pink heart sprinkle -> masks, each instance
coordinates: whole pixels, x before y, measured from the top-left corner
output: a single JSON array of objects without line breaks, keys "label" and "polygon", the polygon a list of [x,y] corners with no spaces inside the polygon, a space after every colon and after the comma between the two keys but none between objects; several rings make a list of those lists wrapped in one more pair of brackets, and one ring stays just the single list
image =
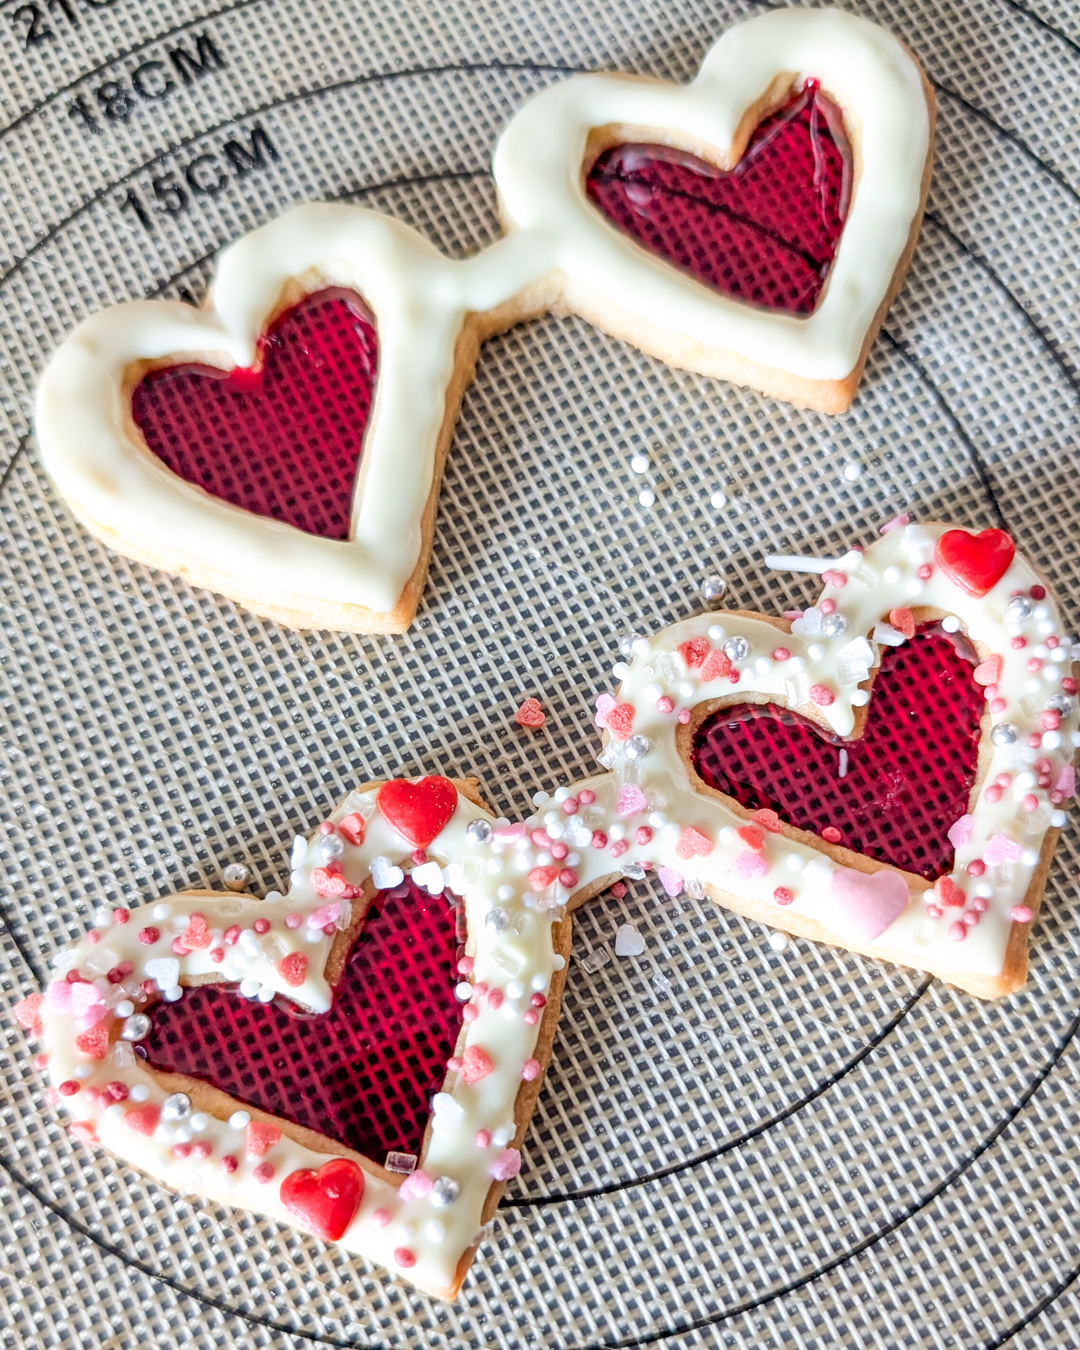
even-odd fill
[{"label": "pink heart sprinkle", "polygon": [[696,856],[707,856],[712,852],[713,844],[703,833],[693,827],[687,827],[682,832],[675,846],[675,853],[680,859],[688,860]]},{"label": "pink heart sprinkle", "polygon": [[1076,786],[1076,775],[1074,765],[1067,764],[1062,766],[1058,773],[1054,786],[1055,790],[1062,793],[1067,798],[1074,795]]},{"label": "pink heart sprinkle", "polygon": [[521,1163],[521,1156],[519,1150],[512,1148],[506,1148],[492,1163],[490,1169],[491,1176],[498,1181],[508,1180],[520,1173]]},{"label": "pink heart sprinkle", "polygon": [[880,870],[868,873],[846,868],[838,868],[833,873],[831,895],[844,928],[850,930],[855,937],[863,941],[872,941],[885,931],[907,908],[909,898],[907,882],[898,872]]},{"label": "pink heart sprinkle", "polygon": [[47,989],[47,1003],[50,1008],[60,1012],[70,1012],[72,1005],[72,989],[76,987],[64,980],[60,980],[50,983]]},{"label": "pink heart sprinkle", "polygon": [[766,876],[769,870],[769,864],[761,853],[747,850],[737,857],[732,867],[732,876],[742,880],[749,880]]},{"label": "pink heart sprinkle", "polygon": [[596,714],[594,720],[596,726],[602,728],[606,726],[607,715],[616,705],[616,700],[610,693],[602,693],[596,698],[595,703]]},{"label": "pink heart sprinkle", "polygon": [[969,814],[964,814],[947,830],[947,837],[954,849],[959,849],[969,842],[973,834],[974,818]]},{"label": "pink heart sprinkle", "polygon": [[662,888],[669,897],[676,898],[681,894],[684,888],[684,876],[674,869],[666,866],[660,866],[657,873]]},{"label": "pink heart sprinkle", "polygon": [[398,1189],[399,1200],[405,1201],[422,1198],[432,1191],[433,1185],[433,1179],[422,1169],[417,1169],[407,1176]]},{"label": "pink heart sprinkle", "polygon": [[1002,834],[995,834],[990,839],[983,854],[983,861],[989,866],[993,866],[1017,862],[1020,858],[1022,853],[1022,845]]},{"label": "pink heart sprinkle", "polygon": [[494,1064],[490,1056],[482,1048],[472,1045],[468,1045],[463,1053],[460,1074],[465,1083],[472,1084],[481,1080],[489,1075],[494,1069]]},{"label": "pink heart sprinkle", "polygon": [[70,986],[71,992],[71,1008],[76,1016],[83,1016],[99,1005],[102,1001],[100,992],[90,983],[80,982]]},{"label": "pink heart sprinkle", "polygon": [[620,816],[625,817],[631,816],[646,809],[648,804],[646,796],[639,786],[627,783],[621,788],[617,801],[617,811]]}]

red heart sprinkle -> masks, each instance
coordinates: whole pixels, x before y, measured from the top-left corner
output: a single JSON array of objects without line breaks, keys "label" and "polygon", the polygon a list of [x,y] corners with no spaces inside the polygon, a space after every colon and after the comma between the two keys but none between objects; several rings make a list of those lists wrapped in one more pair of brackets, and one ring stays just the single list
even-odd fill
[{"label": "red heart sprinkle", "polygon": [[546,718],[539,701],[535,698],[531,697],[524,700],[516,712],[513,720],[520,726],[530,729],[539,729],[544,725]]},{"label": "red heart sprinkle", "polygon": [[682,859],[687,860],[695,856],[707,856],[713,851],[713,844],[704,834],[693,827],[687,827],[682,832],[675,846],[676,855]]},{"label": "red heart sprinkle", "polygon": [[359,813],[352,813],[343,818],[338,825],[338,829],[347,842],[355,847],[363,844],[366,831],[365,820]]},{"label": "red heart sprinkle", "polygon": [[104,1023],[99,1023],[76,1037],[75,1044],[76,1049],[90,1058],[96,1060],[105,1059],[109,1046],[108,1032]]},{"label": "red heart sprinkle", "polygon": [[364,1193],[365,1177],[359,1165],[348,1159],[340,1158],[329,1161],[318,1170],[302,1169],[288,1174],[281,1183],[279,1195],[285,1209],[318,1236],[328,1241],[337,1241],[342,1237],[358,1210]]},{"label": "red heart sprinkle", "polygon": [[721,651],[713,649],[709,652],[701,666],[699,677],[704,684],[717,679],[728,677],[732,671],[732,665],[729,657]]},{"label": "red heart sprinkle", "polygon": [[999,684],[1003,668],[1003,659],[1001,655],[997,654],[991,656],[976,666],[973,672],[973,678],[976,683],[984,687]]},{"label": "red heart sprinkle", "polygon": [[308,956],[301,952],[291,952],[276,963],[276,968],[286,984],[293,988],[299,988],[304,982],[308,965]]},{"label": "red heart sprinkle", "polygon": [[754,826],[743,826],[738,829],[736,833],[746,844],[749,848],[756,852],[760,852],[764,844],[764,836],[762,830]]},{"label": "red heart sprinkle", "polygon": [[915,623],[913,614],[910,608],[904,607],[892,608],[889,614],[889,623],[907,639],[911,639],[915,632]]},{"label": "red heart sprinkle", "polygon": [[415,784],[405,779],[389,780],[379,789],[376,800],[377,809],[393,828],[414,848],[426,848],[438,835],[450,820],[456,810],[457,794],[454,784],[444,777],[430,776]]},{"label": "red heart sprinkle", "polygon": [[127,1127],[137,1133],[148,1137],[152,1136],[158,1125],[160,1114],[160,1106],[151,1102],[143,1106],[127,1112],[124,1116],[124,1122]]},{"label": "red heart sprinkle", "polygon": [[245,1136],[245,1150],[249,1156],[261,1157],[281,1139],[281,1130],[277,1126],[253,1120],[247,1124]]},{"label": "red heart sprinkle", "polygon": [[208,925],[204,915],[200,913],[194,913],[189,916],[188,924],[185,930],[180,936],[179,940],[184,950],[190,951],[210,946],[211,939]]},{"label": "red heart sprinkle", "polygon": [[534,890],[543,890],[554,883],[558,877],[560,869],[554,865],[534,867],[528,874],[529,887]]},{"label": "red heart sprinkle", "polygon": [[698,637],[679,643],[677,650],[689,669],[696,669],[703,664],[710,651],[710,645],[708,639],[704,637]]},{"label": "red heart sprinkle", "polygon": [[944,907],[953,907],[962,908],[966,902],[965,892],[948,875],[943,875],[935,881],[934,890],[939,903]]},{"label": "red heart sprinkle", "polygon": [[634,716],[634,706],[628,703],[623,703],[617,705],[607,713],[604,724],[614,737],[620,741],[628,739],[631,735]]},{"label": "red heart sprinkle", "polygon": [[942,570],[959,586],[969,594],[979,597],[987,594],[1003,576],[1012,562],[1015,552],[1015,544],[1008,534],[999,529],[987,529],[975,535],[961,529],[953,529],[940,536],[935,546],[935,557]]}]

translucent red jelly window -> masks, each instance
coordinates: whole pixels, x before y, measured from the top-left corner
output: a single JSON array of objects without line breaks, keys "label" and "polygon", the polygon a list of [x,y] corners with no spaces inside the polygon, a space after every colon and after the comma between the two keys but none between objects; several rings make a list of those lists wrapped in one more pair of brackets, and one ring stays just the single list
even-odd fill
[{"label": "translucent red jelly window", "polygon": [[208,366],[187,364],[149,372],[132,392],[132,415],[151,451],[181,478],[238,507],[286,523],[308,533],[343,540],[349,536],[353,493],[376,382],[378,348],[371,317],[353,292],[329,288],[308,297],[279,316],[261,341],[258,369],[227,372]]},{"label": "translucent red jelly window", "polygon": [[[967,810],[976,772],[984,693],[972,680],[972,650],[931,630],[898,647],[885,649],[861,739],[845,742],[828,740],[819,727],[791,712],[771,705],[735,705],[718,710],[698,728],[693,745],[693,763],[702,780],[752,810],[770,808],[792,825],[819,834],[828,826],[839,830],[841,845],[932,880],[952,869],[953,851],[946,831]],[[846,773],[840,774],[840,749],[846,750]]]},{"label": "translucent red jelly window", "polygon": [[601,153],[586,177],[587,195],[606,217],[645,247],[718,292],[767,308],[808,315],[815,309],[833,262],[850,200],[852,160],[840,110],[810,83],[757,127],[736,167],[728,173],[686,152],[658,144],[622,144]]},{"label": "translucent red jelly window", "polygon": [[463,910],[447,895],[433,897],[407,880],[400,887],[377,894],[347,961],[331,1010],[323,1016],[304,1012],[282,998],[266,1005],[244,998],[231,987],[213,984],[189,988],[176,1004],[158,1003],[151,1008],[152,1031],[141,1047],[152,1067],[200,1078],[243,1102],[317,1131],[381,1164],[389,1150],[419,1154],[433,1094],[440,1089],[462,1022],[461,1005],[453,995],[459,935],[464,935]]}]

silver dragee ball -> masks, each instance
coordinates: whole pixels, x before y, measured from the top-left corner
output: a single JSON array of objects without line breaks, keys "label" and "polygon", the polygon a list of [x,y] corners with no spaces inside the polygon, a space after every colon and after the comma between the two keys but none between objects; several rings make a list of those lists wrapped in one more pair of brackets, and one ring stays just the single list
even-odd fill
[{"label": "silver dragee ball", "polygon": [[168,1096],[162,1104],[162,1117],[167,1120],[182,1120],[191,1112],[191,1100],[186,1094],[178,1092]]},{"label": "silver dragee ball", "polygon": [[1018,734],[1016,727],[1006,721],[994,727],[991,732],[991,739],[994,744],[1000,746],[1010,745],[1016,742]]},{"label": "silver dragee ball", "polygon": [[147,1015],[140,1013],[136,1013],[125,1019],[122,1025],[120,1034],[123,1039],[129,1041],[140,1041],[150,1034],[151,1022]]},{"label": "silver dragee ball", "polygon": [[457,1199],[460,1189],[458,1182],[447,1176],[441,1176],[434,1181],[431,1192],[432,1203],[436,1206],[443,1207],[450,1205]]},{"label": "silver dragee ball", "polygon": [[749,644],[746,638],[741,636],[736,636],[727,640],[723,645],[723,651],[731,661],[740,661],[745,659],[749,651]]},{"label": "silver dragee ball", "polygon": [[1033,603],[1027,596],[1012,596],[1005,606],[1005,619],[1011,623],[1022,623],[1030,617],[1033,611]]},{"label": "silver dragee ball", "polygon": [[630,737],[626,742],[624,748],[625,757],[631,761],[637,761],[643,759],[648,754],[651,747],[651,741],[641,734]]},{"label": "silver dragee ball", "polygon": [[249,870],[245,864],[233,863],[225,867],[222,874],[224,883],[228,889],[235,891],[242,891],[248,882]]},{"label": "silver dragee ball", "polygon": [[492,837],[492,828],[489,822],[482,820],[475,820],[470,822],[466,828],[466,836],[470,844],[481,845],[487,842]]},{"label": "silver dragee ball", "polygon": [[708,606],[713,607],[718,606],[727,591],[727,584],[724,578],[715,574],[711,574],[702,581],[700,588],[701,595]]}]

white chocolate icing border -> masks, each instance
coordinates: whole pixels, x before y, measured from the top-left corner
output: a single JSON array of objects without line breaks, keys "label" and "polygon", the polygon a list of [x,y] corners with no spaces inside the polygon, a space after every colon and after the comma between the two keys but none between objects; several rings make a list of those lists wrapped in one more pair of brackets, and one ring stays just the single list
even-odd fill
[{"label": "white chocolate icing border", "polygon": [[[646,738],[647,754],[633,761],[625,756],[625,744],[610,737],[602,761],[615,772],[560,791],[578,794],[584,786],[596,795],[587,823],[624,847],[614,865],[608,849],[584,849],[579,875],[584,886],[619,867],[668,869],[676,893],[687,883],[770,906],[781,929],[789,916],[806,915],[822,926],[827,940],[963,983],[969,975],[975,985],[1002,974],[1016,906],[1023,905],[1049,832],[1065,824],[1065,812],[1036,781],[1038,767],[1070,797],[1074,781],[1072,765],[1080,739],[1080,712],[1073,694],[1056,730],[1045,730],[1040,719],[1064,678],[1073,678],[1073,638],[1066,638],[1052,595],[1031,602],[1031,616],[1018,623],[1005,618],[1009,597],[1045,583],[1019,553],[988,595],[973,598],[935,564],[935,542],[948,526],[928,524],[891,528],[867,549],[817,564],[813,559],[776,560],[843,578],[844,585],[827,584],[821,596],[847,624],[838,637],[786,635],[764,619],[718,612],[691,618],[634,643],[633,660],[615,667],[622,680],[613,701],[633,708],[632,735]],[[880,638],[901,639],[888,623],[889,612],[901,607],[939,610],[987,656],[1000,656],[1002,665],[981,747],[980,767],[950,877],[965,894],[964,909],[946,907],[936,919],[928,909],[935,899],[931,884],[909,874],[908,907],[870,944],[845,928],[830,890],[836,865],[820,848],[779,833],[764,832],[765,874],[740,879],[734,865],[749,849],[735,831],[749,823],[749,812],[698,790],[676,744],[680,713],[688,719],[696,706],[724,696],[734,703],[756,696],[822,717],[839,737],[851,735],[858,707],[867,704],[866,680],[880,660]],[[718,650],[733,639],[745,639],[747,655],[733,662],[739,682],[723,677],[704,683],[676,649],[696,637]],[[688,825],[703,833],[713,847],[707,856],[684,860],[675,853],[679,836]],[[649,805],[628,815],[618,812],[619,794],[626,783],[638,788]],[[1002,774],[1011,781],[997,801],[988,800],[986,790]],[[823,708],[810,700],[811,687],[827,687],[834,701]],[[1013,742],[998,745],[990,737],[1004,723],[1016,730]],[[777,886],[792,890],[794,901],[782,908],[773,898]],[[985,873],[976,879],[966,869],[986,856]],[[653,837],[642,845],[634,840],[637,828],[647,826]],[[806,612],[810,628],[824,617],[816,606]],[[1003,851],[1019,853],[1015,861],[990,862]],[[787,661],[772,658],[777,649],[790,651]],[[1027,641],[1022,650],[1011,646],[1013,638]],[[670,712],[656,705],[670,698]],[[873,870],[897,871],[880,863]]]},{"label": "white chocolate icing border", "polygon": [[[454,372],[458,339],[468,312],[494,309],[522,285],[526,260],[516,242],[502,241],[471,261],[451,262],[406,224],[363,208],[330,204],[302,205],[240,239],[222,253],[204,310],[173,301],[138,301],[106,309],[85,320],[54,354],[39,384],[36,408],[37,435],[45,467],[80,519],[111,542],[136,536],[151,540],[155,551],[210,559],[241,597],[274,595],[369,608],[378,614],[393,610],[422,552],[421,522],[434,477],[437,445]],[[350,539],[325,539],[231,505],[174,474],[132,436],[125,384],[127,370],[143,361],[210,360],[226,368],[251,366],[259,338],[290,284],[308,292],[338,285],[357,292],[374,315],[378,342],[377,376],[354,495]]]},{"label": "white chocolate icing border", "polygon": [[[535,797],[536,812],[519,825],[493,819],[463,795],[413,880],[436,892],[446,886],[464,901],[473,964],[458,991],[471,1009],[456,1054],[476,1045],[492,1056],[493,1072],[471,1085],[454,1071],[437,1096],[419,1167],[426,1190],[401,1193],[379,1166],[367,1166],[364,1198],[340,1243],[378,1264],[391,1265],[403,1247],[416,1259],[400,1273],[432,1293],[452,1289],[461,1259],[477,1240],[494,1171],[516,1134],[515,1101],[523,1080],[534,1081],[542,1005],[563,962],[552,946],[551,922],[620,875],[638,879],[654,869],[668,894],[712,892],[774,906],[777,927],[791,927],[800,915],[816,922],[825,939],[977,988],[1001,974],[1014,925],[1029,925],[1031,914],[1017,916],[1075,786],[1074,758],[1080,737],[1073,659],[1075,640],[1063,634],[1057,606],[1034,569],[1018,554],[987,595],[973,597],[937,563],[935,545],[947,526],[896,524],[869,547],[832,560],[774,559],[774,563],[823,573],[826,589],[789,635],[763,618],[720,612],[700,615],[633,642],[632,662],[617,664],[618,694],[599,699],[597,722],[610,733],[601,759],[610,772]],[[846,930],[831,889],[838,863],[812,841],[764,829],[757,850],[738,833],[750,816],[726,798],[699,793],[679,747],[678,732],[700,704],[759,697],[813,713],[842,738],[852,734],[883,645],[902,640],[888,618],[897,609],[935,612],[947,631],[962,632],[999,671],[988,685],[980,769],[956,845],[950,880],[963,892],[963,909],[940,907],[929,883],[880,863],[870,869],[901,877],[909,890],[904,910],[869,943]],[[322,931],[327,900],[315,890],[326,860],[321,829],[295,841],[288,896],[180,895],[131,911],[124,923],[109,915],[54,962],[61,976],[74,969],[93,985],[91,1026],[104,1022],[111,1040],[105,1061],[93,1059],[75,1046],[83,1025],[52,989],[23,1022],[40,1022],[51,1082],[78,1089],[57,1099],[73,1115],[74,1128],[177,1189],[206,1193],[286,1222],[294,1221],[276,1197],[281,1178],[299,1168],[317,1168],[329,1158],[283,1135],[264,1158],[276,1170],[273,1184],[259,1184],[249,1157],[225,1180],[214,1170],[223,1153],[243,1154],[243,1130],[205,1112],[199,1124],[161,1120],[149,1139],[123,1126],[134,1103],[162,1101],[166,1094],[116,1036],[116,1022],[140,1007],[139,980],[163,975],[146,964],[166,955],[194,912],[205,916],[216,946],[228,924],[246,929],[217,965],[203,948],[177,955],[168,997],[180,997],[182,983],[209,974],[245,982],[249,997],[286,995],[315,1010],[328,1008],[332,996],[323,974],[333,938]],[[385,872],[410,863],[412,850],[378,812],[373,789],[350,794],[328,818],[335,826],[355,812],[367,822],[362,844],[336,844],[346,884],[394,884]],[[275,962],[299,949],[310,961],[301,987],[289,987]],[[86,1094],[117,1079],[134,1095],[110,1106]],[[210,1159],[175,1158],[171,1147],[196,1138],[213,1146]],[[696,640],[717,655],[713,665],[689,664],[680,645]],[[688,860],[679,851],[686,830],[696,831],[708,848]],[[443,1178],[460,1188],[450,1205],[436,1206],[432,1186]],[[143,947],[137,934],[148,923],[161,928],[163,941]],[[133,966],[121,983],[110,983],[107,972],[126,960]],[[317,929],[285,923],[322,911]],[[739,859],[764,859],[752,875],[740,875]],[[268,918],[271,930],[258,938],[250,924]],[[777,886],[791,892],[790,905],[774,903]],[[841,632],[821,632],[826,619],[840,620]]]},{"label": "white chocolate icing border", "polygon": [[[690,341],[735,352],[759,364],[812,380],[841,380],[855,370],[867,334],[887,294],[921,206],[921,184],[930,142],[930,119],[920,71],[901,43],[871,21],[837,10],[782,9],[733,25],[709,51],[694,82],[684,87],[607,75],[579,75],[539,93],[525,104],[503,132],[494,154],[494,172],[505,216],[519,230],[553,240],[557,267],[584,287],[659,328]],[[729,168],[733,143],[746,114],[782,76],[818,78],[824,91],[841,107],[857,148],[856,177],[851,204],[821,303],[807,318],[757,308],[716,293],[649,252],[607,220],[586,197],[582,173],[590,132],[610,126],[633,128],[638,140],[650,129],[681,134],[712,147]]]},{"label": "white chocolate icing border", "polygon": [[[39,1013],[48,1074],[55,1090],[63,1083],[79,1082],[79,1092],[57,1098],[75,1122],[92,1127],[101,1145],[179,1191],[205,1193],[292,1225],[297,1222],[278,1199],[280,1182],[297,1168],[317,1169],[338,1154],[315,1152],[283,1134],[264,1156],[245,1157],[243,1128],[206,1113],[179,1121],[161,1119],[150,1138],[125,1127],[124,1116],[135,1106],[163,1102],[168,1095],[118,1035],[116,1004],[124,999],[146,1006],[137,991],[151,961],[175,959],[178,985],[211,974],[231,982],[246,981],[250,997],[282,995],[316,1011],[329,1009],[332,996],[323,973],[333,940],[319,929],[285,926],[285,915],[307,916],[333,902],[316,893],[312,873],[324,865],[318,832],[294,843],[290,889],[285,897],[272,892],[264,901],[228,893],[181,894],[131,910],[126,923],[106,922],[58,955],[58,980],[75,969],[91,980],[101,1001],[96,1012],[113,1040],[105,1060],[94,1060],[75,1047],[81,1024],[47,991]],[[495,1065],[487,1076],[471,1085],[449,1071],[417,1167],[429,1181],[446,1177],[460,1188],[452,1203],[436,1206],[431,1192],[403,1197],[382,1166],[365,1167],[365,1190],[358,1212],[340,1240],[341,1245],[435,1293],[452,1287],[461,1257],[477,1241],[495,1164],[516,1138],[515,1101],[538,1040],[545,996],[564,959],[553,951],[551,925],[562,914],[541,905],[529,890],[528,871],[536,865],[537,851],[521,830],[505,827],[459,792],[455,814],[427,850],[425,888],[446,885],[464,902],[473,968],[469,978],[503,994],[498,1007],[459,984],[457,997],[475,1007],[475,1019],[466,1022],[455,1053],[482,1046]],[[351,793],[327,819],[335,823],[356,812],[367,819],[363,844],[347,844],[339,862],[346,881],[361,887],[378,868],[411,868],[411,848],[375,809],[376,790]],[[214,937],[210,946],[177,956],[170,946],[195,912],[204,916]],[[303,985],[290,987],[275,964],[294,950],[304,952],[309,962]],[[91,1100],[85,1089],[119,1081],[138,1097],[108,1106]],[[195,1140],[213,1145],[209,1159],[173,1156],[173,1145]],[[233,923],[245,930],[218,964],[209,955]],[[495,826],[491,839],[472,843],[465,831],[474,820]],[[126,960],[134,967],[121,984],[109,983],[105,973]],[[163,938],[152,946],[142,945],[137,934],[148,924],[159,928]],[[414,1254],[415,1265],[398,1267],[391,1253],[403,1248]],[[261,1184],[252,1174],[262,1162],[275,1168],[272,1180]],[[236,1156],[240,1165],[230,1176],[221,1173],[221,1156]],[[258,936],[250,926],[257,918],[271,921],[270,932]],[[505,928],[484,920],[497,907]],[[484,1148],[476,1140],[481,1128],[493,1137]]]},{"label": "white chocolate icing border", "polygon": [[[110,544],[179,571],[210,565],[211,585],[254,607],[287,609],[302,623],[306,601],[315,621],[321,606],[360,607],[380,616],[394,610],[422,554],[422,529],[463,331],[469,315],[486,316],[480,332],[534,312],[536,295],[554,299],[570,278],[671,333],[813,380],[841,379],[851,373],[907,243],[919,203],[931,128],[919,70],[901,45],[880,27],[844,12],[792,9],[761,16],[730,28],[708,54],[697,79],[686,88],[599,74],[566,80],[528,101],[502,134],[494,156],[494,175],[513,232],[469,260],[452,262],[408,226],[365,208],[325,204],[302,205],[239,240],[223,253],[204,310],[169,301],[139,301],[106,309],[86,319],[55,353],[40,380],[36,408],[37,435],[46,469],[81,520]],[[742,119],[779,75],[818,77],[858,133],[857,182],[824,298],[809,318],[764,311],[713,292],[638,246],[595,210],[583,194],[582,163],[591,129],[617,123],[690,135],[722,151],[730,146]],[[378,340],[378,374],[354,495],[349,540],[329,540],[234,507],[175,475],[148,451],[131,422],[125,376],[137,363],[207,359],[226,368],[252,365],[260,336],[286,293],[336,285],[356,291],[374,314]]]}]

